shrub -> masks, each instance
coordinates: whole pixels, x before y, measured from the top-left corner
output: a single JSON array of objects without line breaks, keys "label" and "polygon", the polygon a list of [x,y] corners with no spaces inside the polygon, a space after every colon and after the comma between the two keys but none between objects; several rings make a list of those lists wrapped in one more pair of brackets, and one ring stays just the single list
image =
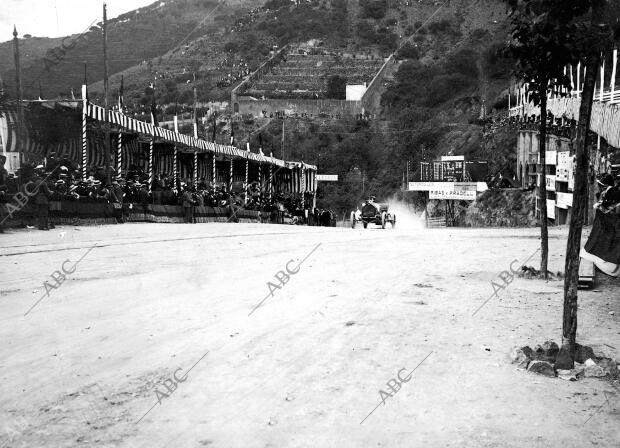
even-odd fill
[{"label": "shrub", "polygon": [[397,52],[396,56],[398,60],[407,59],[419,59],[420,54],[419,53],[419,49],[415,46],[410,43],[407,43]]},{"label": "shrub", "polygon": [[365,18],[382,19],[385,15],[387,11],[388,7],[386,0],[360,0],[360,5],[362,9],[362,16]]}]

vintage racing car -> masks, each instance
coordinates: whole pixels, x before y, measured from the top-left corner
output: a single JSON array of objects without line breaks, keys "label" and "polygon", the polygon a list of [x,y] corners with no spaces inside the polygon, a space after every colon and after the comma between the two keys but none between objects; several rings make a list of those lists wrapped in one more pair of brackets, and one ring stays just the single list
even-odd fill
[{"label": "vintage racing car", "polygon": [[368,198],[362,205],[360,210],[351,213],[351,227],[355,228],[357,222],[361,222],[364,228],[367,228],[368,223],[373,223],[380,226],[384,229],[388,221],[394,229],[396,222],[396,216],[389,212],[388,205],[383,203],[379,203],[375,202],[375,196]]}]

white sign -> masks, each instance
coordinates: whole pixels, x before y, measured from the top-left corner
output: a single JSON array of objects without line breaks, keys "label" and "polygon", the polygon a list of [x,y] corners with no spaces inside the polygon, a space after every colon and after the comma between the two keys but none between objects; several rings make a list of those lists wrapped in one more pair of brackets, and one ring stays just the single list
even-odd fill
[{"label": "white sign", "polygon": [[548,165],[556,165],[557,161],[557,155],[556,151],[546,151],[545,154],[545,164]]},{"label": "white sign", "polygon": [[555,191],[555,184],[556,176],[547,174],[546,177],[546,190],[551,191]]},{"label": "white sign", "polygon": [[464,155],[460,155],[458,156],[441,156],[441,161],[463,161],[465,160],[465,156]]},{"label": "white sign", "polygon": [[555,201],[552,199],[547,199],[547,214],[548,218],[553,219],[555,219]]},{"label": "white sign", "polygon": [[409,182],[408,187],[408,191],[473,191],[482,192],[488,189],[486,182]]},{"label": "white sign", "polygon": [[316,176],[316,180],[319,181],[327,181],[334,182],[338,181],[338,175],[318,174]]},{"label": "white sign", "polygon": [[558,208],[566,209],[570,207],[572,207],[573,195],[572,193],[566,193],[558,192],[556,195],[556,204]]},{"label": "white sign", "polygon": [[468,190],[458,191],[454,190],[450,191],[440,190],[429,190],[429,199],[448,200],[457,200],[474,201],[476,198],[476,190]]}]

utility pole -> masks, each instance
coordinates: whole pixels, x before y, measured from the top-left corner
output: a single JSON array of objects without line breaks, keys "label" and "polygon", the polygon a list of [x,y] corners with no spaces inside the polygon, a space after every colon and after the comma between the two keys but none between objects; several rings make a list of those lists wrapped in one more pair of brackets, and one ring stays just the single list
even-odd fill
[{"label": "utility pole", "polygon": [[410,162],[411,161],[407,160],[406,171],[406,182],[405,186],[408,186],[409,180],[409,174]]},{"label": "utility pole", "polygon": [[108,82],[108,71],[107,48],[107,6],[105,2],[103,5],[103,47],[104,69],[104,109],[105,121],[104,126],[105,134],[104,169],[105,183],[107,186],[111,185],[111,174],[108,169],[108,165],[110,164],[110,131],[109,118],[108,89],[109,89]]},{"label": "utility pole", "polygon": [[16,75],[16,88],[17,110],[17,117],[18,115],[16,132],[17,138],[17,143],[16,148],[18,152],[20,164],[21,166],[23,152],[20,149],[20,145],[21,129],[23,120],[22,97],[21,70],[20,55],[18,38],[17,37],[18,35],[15,24],[13,34],[14,56]]},{"label": "utility pole", "polygon": [[284,140],[285,124],[284,119],[283,117],[282,127],[282,131],[281,148],[282,160],[285,160],[284,149]]}]

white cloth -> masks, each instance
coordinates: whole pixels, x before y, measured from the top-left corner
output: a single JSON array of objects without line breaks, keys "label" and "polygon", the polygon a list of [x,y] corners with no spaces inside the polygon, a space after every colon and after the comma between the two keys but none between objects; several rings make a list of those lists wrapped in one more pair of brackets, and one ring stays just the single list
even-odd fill
[{"label": "white cloth", "polygon": [[594,255],[589,253],[582,247],[580,254],[580,258],[593,262],[598,269],[608,275],[615,277],[620,277],[620,265],[608,262]]}]

